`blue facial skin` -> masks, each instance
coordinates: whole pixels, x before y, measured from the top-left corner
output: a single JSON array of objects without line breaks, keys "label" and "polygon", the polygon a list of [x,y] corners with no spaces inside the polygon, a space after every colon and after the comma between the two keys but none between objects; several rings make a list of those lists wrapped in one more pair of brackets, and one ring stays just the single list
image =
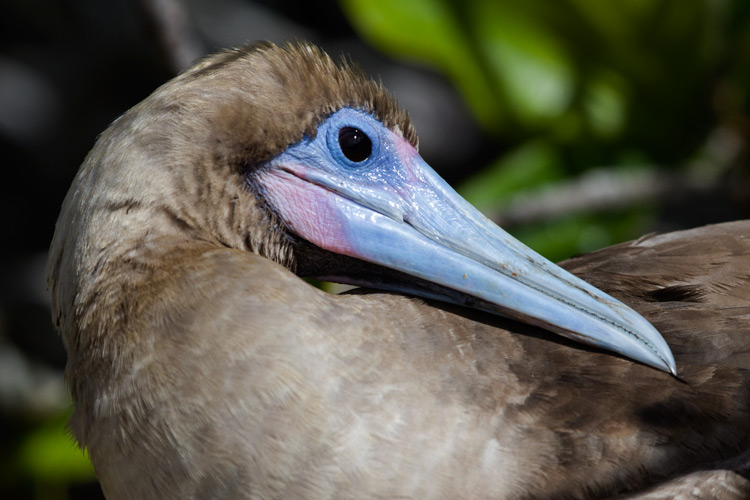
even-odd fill
[{"label": "blue facial skin", "polygon": [[[393,140],[397,137],[370,114],[349,108],[344,108],[333,114],[319,126],[317,135],[313,138],[308,138],[290,147],[273,161],[270,165],[282,165],[297,164],[304,165],[314,170],[308,174],[321,185],[352,200],[356,200],[377,211],[399,219],[405,210],[405,204],[395,192],[398,186],[406,185],[405,169]],[[346,126],[361,130],[371,141],[372,151],[365,160],[358,162],[350,161],[344,153],[339,142],[339,131]]]},{"label": "blue facial skin", "polygon": [[[481,309],[522,320],[584,343],[607,349],[674,374],[676,370],[671,351],[659,333],[635,311],[538,255],[483,216],[442,180],[403,138],[387,128],[372,115],[355,109],[345,108],[334,113],[319,126],[315,137],[305,138],[268,163],[267,168],[283,171],[296,177],[296,185],[309,186],[316,203],[304,209],[311,211],[326,207],[327,234],[334,233],[347,255],[402,272],[482,300]],[[351,154],[350,145],[340,139],[342,128],[356,128],[369,138],[371,149],[369,155]],[[378,287],[454,302],[455,298],[410,289],[400,284],[384,285],[379,282]],[[308,224],[299,236],[312,242],[320,241],[314,224]],[[282,218],[291,217],[283,211],[289,204],[276,207]]]}]

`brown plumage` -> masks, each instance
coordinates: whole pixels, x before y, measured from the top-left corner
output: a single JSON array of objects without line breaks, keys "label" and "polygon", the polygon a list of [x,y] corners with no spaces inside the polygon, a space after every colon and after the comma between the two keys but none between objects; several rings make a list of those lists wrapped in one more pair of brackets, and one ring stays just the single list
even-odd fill
[{"label": "brown plumage", "polygon": [[407,116],[380,86],[304,44],[281,48],[263,44],[206,58],[121,117],[102,135],[84,163],[64,203],[50,252],[49,275],[55,318],[69,355],[66,374],[76,406],[70,427],[81,445],[87,447],[106,495],[111,499],[222,498],[597,498],[629,493],[646,498],[690,497],[750,498],[750,221],[645,238],[568,261],[565,267],[636,308],[662,332],[676,356],[680,379],[640,364],[565,341],[537,328],[470,310],[393,294],[370,292],[333,296],[309,286],[289,271],[310,260],[246,179],[254,168],[314,131],[324,117],[343,106],[365,109],[415,146],[417,137]]}]

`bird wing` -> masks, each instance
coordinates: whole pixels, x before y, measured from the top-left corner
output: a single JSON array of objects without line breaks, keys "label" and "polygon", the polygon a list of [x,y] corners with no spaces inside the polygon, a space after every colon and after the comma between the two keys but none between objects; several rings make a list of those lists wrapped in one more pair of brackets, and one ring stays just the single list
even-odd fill
[{"label": "bird wing", "polygon": [[[708,473],[720,489],[743,491],[743,478],[700,468],[738,456],[750,449],[750,324],[747,278],[750,225],[744,222],[649,238],[568,261],[565,266],[620,298],[629,301],[663,332],[677,356],[680,379],[634,362],[580,346],[534,327],[458,307],[393,294],[362,292],[334,297],[303,283],[284,268],[250,253],[204,245],[168,254],[142,290],[148,298],[128,326],[134,363],[112,380],[99,381],[97,405],[78,408],[71,425],[79,440],[90,446],[100,479],[113,494],[183,498],[203,492],[221,498],[349,498],[546,498],[600,496],[640,490],[667,480],[654,491],[683,491]],[[158,469],[157,485],[138,480]],[[689,287],[691,292],[663,292],[670,287]],[[97,418],[79,418],[87,412],[97,412]]]}]

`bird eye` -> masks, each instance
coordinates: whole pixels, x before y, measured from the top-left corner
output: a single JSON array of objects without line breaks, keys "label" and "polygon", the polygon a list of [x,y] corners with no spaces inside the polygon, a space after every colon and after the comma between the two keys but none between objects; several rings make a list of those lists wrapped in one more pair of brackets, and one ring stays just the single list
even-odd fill
[{"label": "bird eye", "polygon": [[370,139],[365,133],[358,129],[353,127],[344,127],[339,130],[338,140],[341,149],[346,158],[353,162],[361,162],[368,158],[372,151],[372,143]]}]

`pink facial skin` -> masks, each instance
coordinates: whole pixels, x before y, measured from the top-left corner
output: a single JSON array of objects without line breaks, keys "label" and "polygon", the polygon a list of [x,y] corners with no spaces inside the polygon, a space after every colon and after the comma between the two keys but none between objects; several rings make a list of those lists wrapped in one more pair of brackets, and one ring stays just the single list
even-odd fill
[{"label": "pink facial skin", "polygon": [[402,137],[389,130],[389,138],[395,147],[397,155],[400,160],[402,165],[405,167],[406,179],[409,182],[416,180],[416,177],[412,167],[414,163],[414,157],[420,156],[415,148],[406,140]]},{"label": "pink facial skin", "polygon": [[[377,210],[367,209],[339,193],[333,192],[334,187],[327,188],[320,185],[320,181],[315,181],[316,170],[307,165],[293,161],[289,161],[258,172],[257,179],[264,189],[264,195],[269,204],[274,207],[290,230],[294,233],[321,248],[337,253],[359,258],[363,257],[362,243],[351,236],[351,225],[348,218],[378,217]],[[420,175],[413,168],[414,159],[419,156],[413,146],[397,134],[389,131],[389,145],[396,150],[399,166],[397,175],[377,189],[382,200],[389,199],[404,208],[413,202],[412,186],[421,186]]]},{"label": "pink facial skin", "polygon": [[265,196],[268,201],[283,217],[284,222],[294,233],[318,246],[339,254],[352,255],[354,250],[346,234],[346,223],[336,202],[338,195],[286,171],[274,168],[264,171],[258,175],[258,180],[265,189]]}]

